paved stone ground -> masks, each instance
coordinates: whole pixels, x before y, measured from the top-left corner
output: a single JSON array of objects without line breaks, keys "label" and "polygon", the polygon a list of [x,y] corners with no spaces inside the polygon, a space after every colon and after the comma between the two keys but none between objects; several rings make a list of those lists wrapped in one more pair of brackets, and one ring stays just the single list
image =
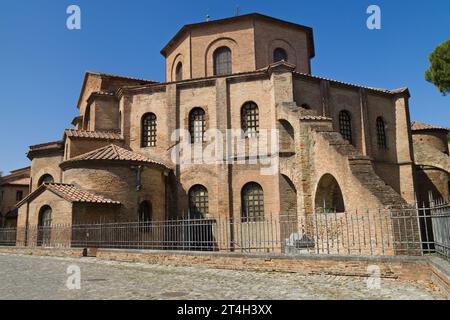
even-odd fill
[{"label": "paved stone ground", "polygon": [[[296,274],[223,270],[198,267],[176,267],[135,263],[124,263],[105,261],[89,258],[81,259],[42,257],[0,254],[0,299],[138,299],[185,299],[189,300],[206,299],[244,299],[268,299],[272,300],[289,299],[444,299],[437,288],[430,283],[418,282],[406,282],[390,279],[381,279],[381,289],[367,289],[365,279],[357,277],[341,277],[320,275],[308,276]],[[67,268],[71,265],[78,265],[81,270],[81,290],[70,290],[66,288]]]}]

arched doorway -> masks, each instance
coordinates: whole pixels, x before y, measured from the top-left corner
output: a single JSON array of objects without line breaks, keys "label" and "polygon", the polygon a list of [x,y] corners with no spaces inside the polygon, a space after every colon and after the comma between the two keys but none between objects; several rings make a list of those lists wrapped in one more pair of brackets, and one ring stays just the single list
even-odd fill
[{"label": "arched doorway", "polygon": [[321,212],[325,213],[330,212],[344,212],[345,208],[344,201],[341,189],[336,179],[330,174],[325,174],[320,180],[317,187],[315,198],[315,206],[316,212],[320,213]]},{"label": "arched doorway", "polygon": [[50,244],[51,237],[52,217],[52,211],[51,207],[46,205],[41,208],[39,212],[38,223],[38,230],[37,245],[40,246],[49,246]]}]

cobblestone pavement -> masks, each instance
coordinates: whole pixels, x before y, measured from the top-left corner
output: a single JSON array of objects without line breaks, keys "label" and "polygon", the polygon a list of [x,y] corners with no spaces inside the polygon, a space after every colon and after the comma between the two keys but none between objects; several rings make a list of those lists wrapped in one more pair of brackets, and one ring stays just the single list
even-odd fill
[{"label": "cobblestone pavement", "polygon": [[[288,273],[237,271],[206,268],[196,266],[192,267],[178,267],[105,261],[90,258],[82,259],[42,257],[0,254],[0,299],[171,299],[220,299],[242,300],[253,299],[277,299],[422,299],[443,299],[443,296],[433,284],[422,282],[405,282],[392,279],[381,279],[381,289],[368,290],[365,279],[357,277],[344,277],[317,275],[310,276]],[[72,265],[78,265],[81,270],[81,290],[70,290],[65,286],[68,277],[67,268]]]}]

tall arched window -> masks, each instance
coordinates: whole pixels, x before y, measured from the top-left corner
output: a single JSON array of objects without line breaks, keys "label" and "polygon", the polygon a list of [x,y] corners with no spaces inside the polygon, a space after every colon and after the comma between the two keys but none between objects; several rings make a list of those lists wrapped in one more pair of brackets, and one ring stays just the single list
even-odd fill
[{"label": "tall arched window", "polygon": [[84,118],[84,127],[85,127],[84,129],[89,131],[90,129],[90,118],[91,108],[89,104],[86,108]]},{"label": "tall arched window", "polygon": [[44,174],[38,181],[38,186],[41,186],[43,184],[48,183],[46,184],[50,183],[54,183],[54,178],[49,174]]},{"label": "tall arched window", "polygon": [[280,48],[276,48],[273,53],[273,62],[275,63],[281,61],[288,61],[288,57],[287,53],[284,49]]},{"label": "tall arched window", "polygon": [[259,132],[259,110],[257,105],[253,102],[248,102],[241,108],[241,126],[245,136],[248,137],[257,137]]},{"label": "tall arched window", "polygon": [[51,235],[52,217],[52,210],[50,206],[46,205],[40,209],[38,219],[38,230],[37,245],[40,246],[46,246],[50,244]]},{"label": "tall arched window", "polygon": [[232,73],[232,55],[231,50],[227,47],[221,47],[217,49],[216,49],[213,55],[214,67],[214,75],[227,75]]},{"label": "tall arched window", "polygon": [[386,150],[387,148],[387,141],[386,128],[385,123],[382,117],[378,117],[376,121],[377,131],[377,144],[379,148],[379,149]]},{"label": "tall arched window", "polygon": [[190,217],[194,219],[202,219],[206,218],[209,212],[209,206],[208,191],[204,186],[200,185],[195,185],[190,189],[189,194],[189,203]]},{"label": "tall arched window", "polygon": [[206,128],[205,111],[201,108],[194,108],[189,114],[189,131],[191,138],[191,142],[194,143],[202,143],[204,140],[205,126]]},{"label": "tall arched window", "polygon": [[141,204],[140,203],[138,215],[139,213],[139,222],[148,222],[152,221],[152,204],[148,201],[143,201]]},{"label": "tall arched window", "polygon": [[351,115],[348,111],[344,110],[339,113],[339,126],[340,132],[344,139],[348,140],[351,144],[352,142],[352,132],[351,119]]},{"label": "tall arched window", "polygon": [[177,65],[176,69],[175,74],[176,81],[180,81],[183,80],[183,66],[181,62],[180,61]]},{"label": "tall arched window", "polygon": [[264,220],[264,195],[262,187],[258,183],[252,182],[245,185],[242,190],[241,194],[242,202],[242,212],[241,214],[242,218],[242,222],[255,222]]},{"label": "tall arched window", "polygon": [[142,124],[141,147],[155,147],[157,142],[157,118],[155,114],[153,113],[148,113],[143,116],[142,120]]}]

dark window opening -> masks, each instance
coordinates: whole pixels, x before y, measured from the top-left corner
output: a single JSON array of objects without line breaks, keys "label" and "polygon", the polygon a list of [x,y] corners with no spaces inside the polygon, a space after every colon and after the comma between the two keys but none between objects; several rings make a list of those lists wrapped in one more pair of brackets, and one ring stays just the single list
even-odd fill
[{"label": "dark window opening", "polygon": [[339,113],[339,126],[340,132],[344,139],[348,140],[352,145],[352,134],[351,117],[350,113],[344,110]]},{"label": "dark window opening", "polygon": [[301,107],[307,110],[311,110],[311,107],[307,104],[305,103],[301,105]]},{"label": "dark window opening", "polygon": [[232,56],[231,51],[229,48],[225,47],[220,47],[215,51],[213,55],[214,67],[214,75],[227,75],[232,73]]},{"label": "dark window opening", "polygon": [[143,116],[142,121],[142,130],[141,147],[155,147],[157,143],[157,119],[156,115],[152,113],[148,113]]},{"label": "dark window opening", "polygon": [[180,81],[183,80],[183,67],[181,62],[179,62],[176,68],[176,81]]},{"label": "dark window opening", "polygon": [[41,186],[43,184],[47,184],[54,183],[54,179],[50,174],[46,174],[44,175],[40,178],[38,182],[38,186]]},{"label": "dark window opening", "polygon": [[241,124],[245,137],[257,137],[259,132],[259,110],[256,104],[252,102],[248,102],[242,107],[241,112]]},{"label": "dark window opening", "polygon": [[191,139],[191,143],[200,143],[204,142],[204,137],[206,125],[205,115],[205,111],[203,109],[199,108],[195,108],[190,112],[189,117],[189,131]]},{"label": "dark window opening", "polygon": [[243,187],[241,196],[242,198],[242,222],[256,222],[264,220],[264,195],[262,187],[258,184],[253,182],[249,183]]},{"label": "dark window opening", "polygon": [[148,222],[152,221],[152,207],[151,203],[147,201],[144,201],[140,204],[139,209],[139,222]]},{"label": "dark window opening", "polygon": [[196,185],[190,189],[189,194],[189,203],[190,217],[193,219],[203,219],[207,217],[209,212],[209,206],[208,191],[204,186],[200,185]]},{"label": "dark window opening", "polygon": [[386,129],[384,121],[381,117],[378,117],[376,121],[377,131],[377,144],[379,148],[379,149],[386,150],[387,148],[387,142]]},{"label": "dark window opening", "polygon": [[23,198],[23,191],[17,191],[16,194],[16,201],[21,201]]},{"label": "dark window opening", "polygon": [[284,49],[280,48],[276,48],[274,51],[273,56],[273,62],[275,63],[281,61],[288,61],[288,57],[287,53]]}]

